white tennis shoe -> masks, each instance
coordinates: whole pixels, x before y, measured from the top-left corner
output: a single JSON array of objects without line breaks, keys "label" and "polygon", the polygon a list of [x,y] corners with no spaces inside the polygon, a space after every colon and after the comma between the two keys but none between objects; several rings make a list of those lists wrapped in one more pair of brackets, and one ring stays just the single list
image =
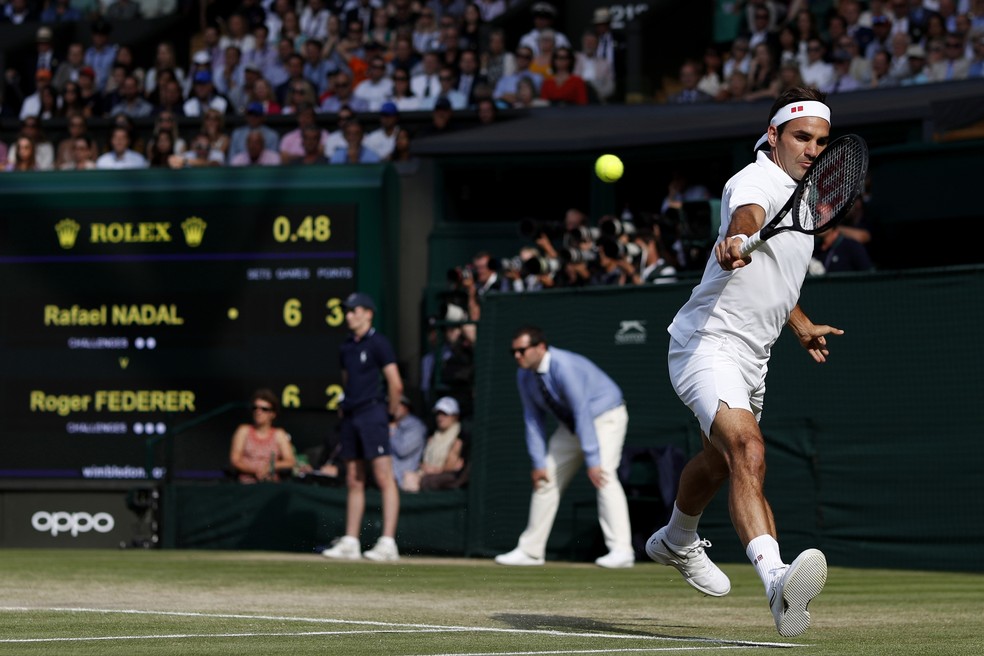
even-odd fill
[{"label": "white tennis shoe", "polygon": [[769,586],[769,603],[779,634],[784,637],[795,637],[806,631],[810,627],[811,618],[808,608],[809,602],[821,592],[826,582],[827,566],[824,554],[816,549],[808,549],[800,554],[789,566],[780,571]]},{"label": "white tennis shoe", "polygon": [[530,556],[518,547],[513,550],[504,554],[501,554],[495,557],[496,564],[511,566],[543,566],[545,561],[543,557],[537,558]]},{"label": "white tennis shoe", "polygon": [[327,558],[342,560],[359,560],[362,558],[360,541],[352,536],[345,536],[336,539],[331,547],[322,551],[322,555]]},{"label": "white tennis shoe", "polygon": [[689,545],[681,546],[672,544],[665,537],[667,527],[663,527],[650,537],[646,545],[646,553],[654,561],[661,564],[675,567],[684,577],[687,583],[704,594],[719,597],[728,594],[731,588],[730,579],[706,556],[705,549],[711,546],[711,541],[699,539]]},{"label": "white tennis shoe", "polygon": [[399,560],[399,552],[396,542],[392,538],[380,537],[372,549],[365,551],[362,555],[367,559],[379,562],[394,562]]},{"label": "white tennis shoe", "polygon": [[601,567],[610,569],[629,568],[633,567],[635,562],[635,554],[631,551],[612,550],[607,554],[596,559],[595,564]]}]

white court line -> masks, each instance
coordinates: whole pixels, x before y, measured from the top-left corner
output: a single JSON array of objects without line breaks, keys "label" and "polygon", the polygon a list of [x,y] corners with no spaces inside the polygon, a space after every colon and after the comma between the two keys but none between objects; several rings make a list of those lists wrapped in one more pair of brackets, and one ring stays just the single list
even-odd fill
[{"label": "white court line", "polygon": [[[475,632],[557,636],[562,637],[595,638],[650,641],[696,642],[714,645],[718,648],[795,647],[808,646],[791,643],[759,642],[700,637],[689,637],[651,636],[613,633],[590,633],[540,629],[510,629],[506,628],[383,622],[379,621],[283,616],[165,611],[153,611],[134,609],[106,609],[71,607],[57,607],[37,608],[16,606],[12,607],[0,607],[0,612],[24,612],[33,611],[139,615],[283,621],[329,624],[360,625],[385,628],[387,630],[364,631],[308,632],[209,634],[186,634],[76,638],[0,639],[0,643],[35,641],[40,642],[63,641],[119,640],[224,637],[332,635],[371,633],[402,633],[398,629],[416,632]],[[517,654],[557,654],[600,653],[588,651],[569,651],[565,652],[517,652]],[[653,651],[676,649],[701,649],[697,647],[647,649]],[[473,656],[464,654],[456,654],[452,656]],[[474,656],[492,656],[484,654]]]},{"label": "white court line", "polygon": [[424,656],[536,656],[590,654],[639,653],[673,652],[682,651],[706,651],[710,649],[719,650],[726,649],[730,650],[758,648],[763,645],[749,643],[751,644],[708,646],[636,648],[620,648],[614,649],[608,648],[601,650],[567,650],[524,652],[490,652],[433,654]]}]

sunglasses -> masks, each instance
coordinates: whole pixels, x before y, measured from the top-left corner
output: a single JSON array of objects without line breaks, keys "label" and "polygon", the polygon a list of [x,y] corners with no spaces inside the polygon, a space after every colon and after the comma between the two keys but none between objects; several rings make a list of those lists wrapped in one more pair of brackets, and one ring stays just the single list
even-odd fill
[{"label": "sunglasses", "polygon": [[274,408],[269,406],[254,405],[251,410],[261,412],[270,413],[274,412]]},{"label": "sunglasses", "polygon": [[510,348],[510,354],[514,357],[517,355],[524,355],[527,350],[534,347],[539,344],[531,344],[524,347]]}]

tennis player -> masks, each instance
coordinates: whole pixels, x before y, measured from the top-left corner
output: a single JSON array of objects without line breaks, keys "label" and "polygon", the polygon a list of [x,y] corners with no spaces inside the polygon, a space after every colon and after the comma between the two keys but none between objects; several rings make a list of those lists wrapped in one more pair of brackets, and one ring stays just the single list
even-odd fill
[{"label": "tennis player", "polygon": [[696,532],[701,514],[723,484],[730,480],[729,507],[734,527],[764,585],[778,631],[784,637],[798,636],[810,626],[809,601],[822,591],[826,578],[826,559],[818,549],[808,549],[787,565],[781,557],[773,514],[762,490],[766,471],[764,439],[760,427],[770,351],[785,324],[817,363],[825,363],[828,352],[825,335],[844,333],[840,329],[812,323],[797,302],[814,246],[814,237],[789,230],[776,235],[751,256],[741,259],[741,243],[771,219],[785,204],[812,161],[823,151],[829,139],[830,113],[823,94],[813,88],[794,88],[781,95],[771,108],[767,132],[756,147],[756,160],[727,181],[723,193],[720,237],[698,285],[670,324],[668,367],[674,390],[699,420],[704,448],[684,468],[670,521],[647,541],[647,554],[656,562],[676,567],[693,587],[708,595],[722,596],[730,592],[730,580],[705,554],[711,542],[700,539]]}]

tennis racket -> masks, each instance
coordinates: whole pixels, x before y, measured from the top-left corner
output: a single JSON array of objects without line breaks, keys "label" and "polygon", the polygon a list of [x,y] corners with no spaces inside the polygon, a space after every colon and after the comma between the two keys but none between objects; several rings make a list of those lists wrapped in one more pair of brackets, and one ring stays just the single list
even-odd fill
[{"label": "tennis racket", "polygon": [[[814,235],[834,227],[843,220],[863,191],[868,165],[868,149],[863,139],[856,135],[845,135],[831,142],[812,163],[784,206],[770,221],[741,245],[741,257],[746,257],[769,239],[782,232],[791,231]],[[791,224],[779,227],[787,215],[791,215]]]}]

